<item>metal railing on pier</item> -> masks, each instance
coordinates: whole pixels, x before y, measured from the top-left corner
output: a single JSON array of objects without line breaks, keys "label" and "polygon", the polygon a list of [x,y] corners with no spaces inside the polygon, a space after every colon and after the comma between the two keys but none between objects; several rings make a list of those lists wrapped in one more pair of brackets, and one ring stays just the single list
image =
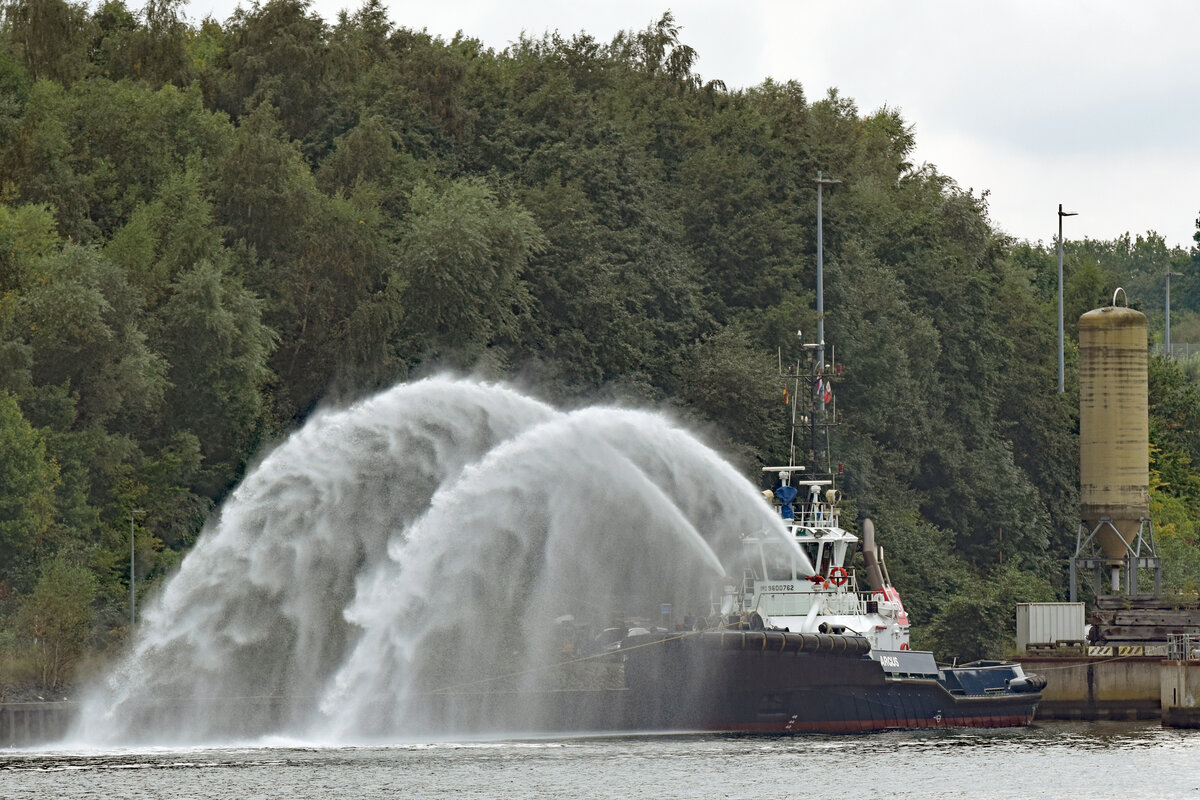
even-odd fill
[{"label": "metal railing on pier", "polygon": [[1168,634],[1168,660],[1181,662],[1186,661],[1195,662],[1200,661],[1200,635],[1190,634]]}]

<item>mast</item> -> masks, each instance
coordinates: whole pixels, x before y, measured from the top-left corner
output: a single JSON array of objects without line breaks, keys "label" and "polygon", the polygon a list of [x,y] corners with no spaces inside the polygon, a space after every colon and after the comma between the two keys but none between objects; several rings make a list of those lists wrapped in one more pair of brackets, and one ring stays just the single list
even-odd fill
[{"label": "mast", "polygon": [[[819,413],[822,425],[826,425],[825,418],[826,407],[825,396],[821,383],[826,367],[826,342],[824,332],[823,269],[823,189],[825,185],[834,185],[842,182],[837,179],[825,179],[819,169],[815,181],[818,190],[817,201],[817,279],[816,296],[818,329],[817,338],[817,360],[814,384],[814,389],[818,395],[811,419],[811,440],[810,459],[813,471],[817,471],[819,466],[817,456],[817,413]],[[828,429],[826,427],[826,468],[832,473],[831,464],[829,464]]]}]

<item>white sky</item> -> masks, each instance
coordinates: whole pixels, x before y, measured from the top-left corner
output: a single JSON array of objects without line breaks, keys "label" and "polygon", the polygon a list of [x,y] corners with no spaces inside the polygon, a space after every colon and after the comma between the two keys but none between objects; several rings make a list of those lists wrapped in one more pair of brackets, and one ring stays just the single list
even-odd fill
[{"label": "white sky", "polygon": [[[731,88],[757,85],[767,78],[799,81],[811,101],[835,87],[867,113],[886,105],[898,109],[915,130],[918,162],[930,162],[965,188],[989,191],[992,222],[1015,237],[1051,242],[1057,230],[1057,203],[1080,214],[1065,221],[1066,239],[1099,238],[1156,230],[1170,245],[1191,246],[1200,204],[1200,2],[1193,0],[992,0],[988,3],[969,0],[675,0],[671,2],[532,0],[391,0],[387,3],[393,23],[450,38],[459,30],[499,50],[526,33],[584,31],[605,42],[621,29],[642,30],[669,8],[682,28],[681,39],[700,54],[696,69],[704,79],[722,79]],[[190,0],[186,13],[195,20],[210,13],[222,21],[235,9],[238,0]],[[314,0],[313,9],[331,23],[341,8],[358,9],[360,0]]]}]

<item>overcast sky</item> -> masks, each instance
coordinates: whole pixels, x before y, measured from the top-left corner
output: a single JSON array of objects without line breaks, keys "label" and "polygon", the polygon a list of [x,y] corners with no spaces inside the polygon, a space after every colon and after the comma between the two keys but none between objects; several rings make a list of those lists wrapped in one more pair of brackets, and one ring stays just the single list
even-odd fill
[{"label": "overcast sky", "polygon": [[[677,0],[656,5],[628,0],[585,2],[562,0],[391,0],[387,4],[394,23],[449,38],[459,30],[500,50],[525,33],[584,31],[605,42],[620,30],[642,30],[669,8],[682,28],[681,39],[699,52],[697,70],[704,79],[721,79],[731,88],[757,85],[767,78],[799,81],[810,99],[820,99],[831,86],[854,100],[864,114],[885,106],[897,108],[915,129],[918,162],[930,162],[965,188],[988,192],[993,223],[1016,237],[1050,242],[1056,233],[1058,203],[1080,215],[1065,220],[1065,238],[1103,238],[1157,231],[1172,245],[1191,246],[1200,204],[1200,3],[1193,0],[1080,0],[1030,1],[896,0]],[[187,13],[196,20],[208,14],[225,20],[238,0],[191,0]],[[330,22],[342,8],[357,9],[360,0],[314,0],[313,9]]]}]

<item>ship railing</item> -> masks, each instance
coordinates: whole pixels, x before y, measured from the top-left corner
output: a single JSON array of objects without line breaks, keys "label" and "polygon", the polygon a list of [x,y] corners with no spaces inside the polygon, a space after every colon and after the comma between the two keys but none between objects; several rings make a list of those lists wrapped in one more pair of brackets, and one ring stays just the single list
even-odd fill
[{"label": "ship railing", "polygon": [[796,511],[794,520],[796,525],[807,528],[835,528],[840,527],[838,509],[825,503],[813,505],[804,504]]},{"label": "ship railing", "polygon": [[866,613],[866,601],[856,592],[844,592],[846,593],[826,594],[823,602],[826,609],[832,613],[842,615],[860,615]]}]

